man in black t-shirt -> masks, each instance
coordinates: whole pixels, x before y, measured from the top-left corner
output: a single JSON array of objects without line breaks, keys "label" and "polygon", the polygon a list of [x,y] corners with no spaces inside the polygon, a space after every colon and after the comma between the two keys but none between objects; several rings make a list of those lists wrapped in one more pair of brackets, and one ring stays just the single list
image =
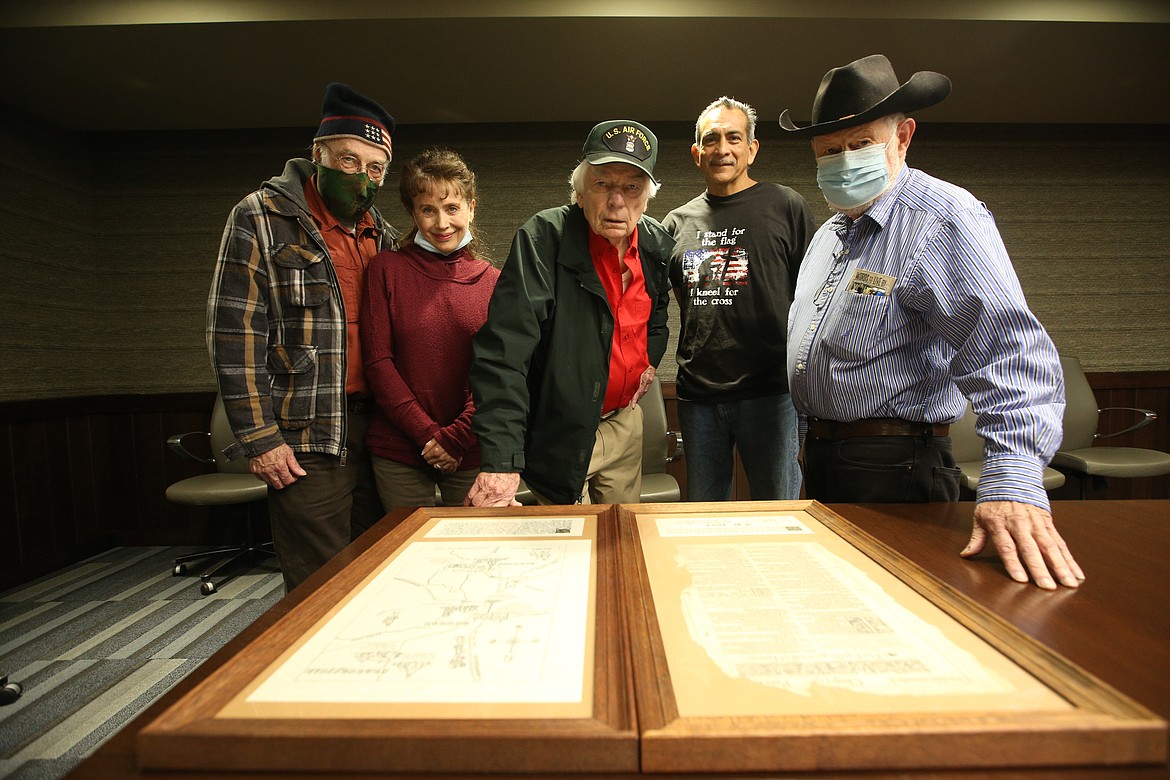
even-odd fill
[{"label": "man in black t-shirt", "polygon": [[760,146],[755,136],[756,113],[751,106],[724,96],[705,108],[697,120],[692,156],[706,180],[706,191],[668,214],[662,223],[677,240],[670,262],[670,277],[680,309],[677,388],[680,424],[686,448],[688,500],[697,501],[729,500],[732,495],[735,449],[739,450],[753,500],[799,498],[801,480],[797,457],[797,419],[788,390],[786,356],[787,319],[801,259],[815,229],[809,204],[793,190],[780,184],[755,182],[748,173]]}]

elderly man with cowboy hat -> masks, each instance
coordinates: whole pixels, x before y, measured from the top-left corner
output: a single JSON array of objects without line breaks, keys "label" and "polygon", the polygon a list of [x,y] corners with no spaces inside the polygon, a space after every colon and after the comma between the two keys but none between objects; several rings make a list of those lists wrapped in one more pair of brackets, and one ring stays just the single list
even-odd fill
[{"label": "elderly man with cowboy hat", "polygon": [[398,234],[373,207],[376,192],[387,176],[394,120],[377,102],[338,82],[327,85],[310,159],[289,159],[283,172],[243,199],[228,215],[208,301],[207,339],[227,417],[238,442],[227,455],[249,457],[251,471],[269,484],[269,514],[275,548],[287,590],[291,590],[383,515],[364,438],[373,403],[363,373],[358,324],[366,266],[378,251],[391,247]]},{"label": "elderly man with cowboy hat", "polygon": [[802,420],[806,495],[825,502],[914,502],[958,500],[958,479],[947,427],[962,415],[969,397],[986,447],[971,539],[961,555],[976,555],[990,542],[1014,580],[1026,583],[1030,576],[1041,588],[1076,587],[1084,576],[1054,525],[1041,475],[1060,441],[1064,402],[1062,376],[1053,342],[1028,307],[991,213],[967,191],[905,165],[916,122],[906,114],[938,103],[949,95],[952,83],[942,74],[922,70],[901,84],[886,56],[872,55],[827,72],[814,99],[809,126],[796,126],[785,109],[779,124],[794,137],[811,138],[819,185],[834,215],[817,231],[805,256],[789,321],[788,366],[792,396]]}]

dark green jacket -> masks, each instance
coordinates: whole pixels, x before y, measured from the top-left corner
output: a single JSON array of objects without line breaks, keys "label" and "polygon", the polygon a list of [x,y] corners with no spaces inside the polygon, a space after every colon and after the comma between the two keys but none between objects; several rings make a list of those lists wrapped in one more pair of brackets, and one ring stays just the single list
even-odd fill
[{"label": "dark green jacket", "polygon": [[[476,409],[471,425],[482,447],[482,470],[490,472],[520,472],[529,487],[558,504],[572,504],[578,499],[587,471],[607,385],[614,321],[602,283],[597,275],[588,248],[588,224],[579,206],[565,206],[536,213],[516,234],[490,303],[486,323],[473,340],[474,357],[470,378]],[[638,226],[638,248],[652,309],[648,324],[648,361],[658,366],[667,346],[667,312],[670,290],[666,266],[675,241],[656,220],[644,216]]]}]

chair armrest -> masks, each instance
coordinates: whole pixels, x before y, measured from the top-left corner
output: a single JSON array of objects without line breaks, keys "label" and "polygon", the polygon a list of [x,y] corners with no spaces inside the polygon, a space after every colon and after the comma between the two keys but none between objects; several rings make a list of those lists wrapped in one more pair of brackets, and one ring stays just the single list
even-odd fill
[{"label": "chair armrest", "polygon": [[1148,425],[1157,419],[1157,414],[1152,410],[1128,407],[1109,407],[1097,410],[1099,413],[1111,411],[1131,411],[1136,413],[1142,417],[1134,424],[1120,431],[1106,434],[1096,433],[1094,439],[1104,439],[1122,435],[1138,430]]},{"label": "chair armrest", "polygon": [[[667,448],[669,453],[666,459],[666,463],[671,463],[684,455],[684,451],[683,440],[681,432],[672,431],[668,430],[665,435],[668,443]],[[673,449],[669,446],[673,440]]]},{"label": "chair armrest", "polygon": [[167,446],[174,453],[188,460],[211,466],[215,466],[215,462],[214,458],[205,458],[197,455],[188,450],[183,441],[191,436],[201,436],[210,441],[210,433],[202,431],[194,431],[181,434],[172,435],[167,440]]}]

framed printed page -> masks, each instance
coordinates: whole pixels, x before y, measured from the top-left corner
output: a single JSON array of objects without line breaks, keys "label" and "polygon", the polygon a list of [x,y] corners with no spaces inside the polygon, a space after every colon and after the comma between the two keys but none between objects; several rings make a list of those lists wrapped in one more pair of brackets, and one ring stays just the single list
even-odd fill
[{"label": "framed printed page", "polygon": [[888,769],[1156,762],[1166,758],[1166,722],[1077,668],[814,501],[622,506],[623,567],[635,660],[634,672],[644,772],[749,772],[824,769]]},{"label": "framed printed page", "polygon": [[139,737],[140,760],[147,768],[293,771],[446,772],[637,771],[638,751],[626,635],[620,628],[616,513],[608,506],[483,509],[426,508],[416,511],[143,730]]}]

